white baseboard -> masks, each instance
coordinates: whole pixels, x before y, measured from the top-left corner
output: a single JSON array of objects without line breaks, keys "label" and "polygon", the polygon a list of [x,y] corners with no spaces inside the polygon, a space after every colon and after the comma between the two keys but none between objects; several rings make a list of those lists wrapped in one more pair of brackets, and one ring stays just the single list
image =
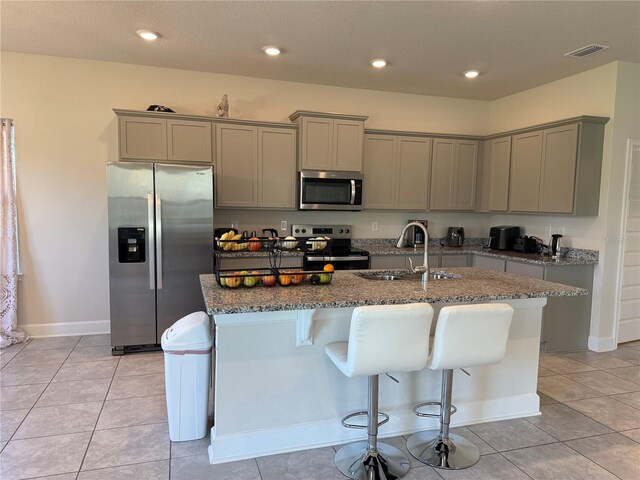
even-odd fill
[{"label": "white baseboard", "polygon": [[[275,454],[337,445],[366,438],[366,431],[343,428],[339,419],[328,420],[218,436],[215,425],[211,430],[212,445],[208,447],[210,463],[217,464]],[[459,409],[452,418],[451,427],[461,426],[499,420],[539,415],[539,397],[535,393],[455,405]],[[418,417],[410,410],[384,411],[390,415],[390,421],[382,427],[379,436],[383,438],[409,434],[419,431],[437,428],[438,419]]]},{"label": "white baseboard", "polygon": [[110,320],[101,320],[99,321],[77,322],[71,322],[44,324],[19,324],[19,327],[25,330],[30,336],[35,338],[40,337],[74,336],[79,335],[104,334],[110,333]]},{"label": "white baseboard", "polygon": [[597,337],[589,336],[588,341],[588,349],[597,352],[603,352],[612,351],[616,349],[617,345],[614,337]]}]

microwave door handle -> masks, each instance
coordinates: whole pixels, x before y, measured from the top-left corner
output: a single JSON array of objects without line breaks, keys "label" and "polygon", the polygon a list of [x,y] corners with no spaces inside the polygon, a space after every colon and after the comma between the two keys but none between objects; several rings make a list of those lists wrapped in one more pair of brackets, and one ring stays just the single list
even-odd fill
[{"label": "microwave door handle", "polygon": [[351,197],[350,204],[353,205],[355,204],[356,188],[356,182],[353,178],[350,182],[351,182]]}]

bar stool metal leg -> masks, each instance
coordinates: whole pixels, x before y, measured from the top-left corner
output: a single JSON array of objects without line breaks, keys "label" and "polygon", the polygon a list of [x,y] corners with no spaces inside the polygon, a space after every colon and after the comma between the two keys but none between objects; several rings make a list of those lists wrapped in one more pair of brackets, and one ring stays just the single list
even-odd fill
[{"label": "bar stool metal leg", "polygon": [[368,437],[367,441],[354,442],[344,446],[335,454],[335,464],[342,474],[354,480],[394,480],[404,477],[409,469],[409,460],[399,449],[387,444],[377,442],[378,427],[378,375],[368,376],[368,422],[367,429]]},{"label": "bar stool metal leg", "polygon": [[410,453],[421,462],[436,468],[449,469],[460,469],[467,468],[475,464],[479,458],[479,451],[473,443],[461,436],[449,433],[452,397],[453,370],[443,370],[442,379],[440,421],[440,431],[434,430],[419,432],[411,436],[407,441],[407,447]]}]

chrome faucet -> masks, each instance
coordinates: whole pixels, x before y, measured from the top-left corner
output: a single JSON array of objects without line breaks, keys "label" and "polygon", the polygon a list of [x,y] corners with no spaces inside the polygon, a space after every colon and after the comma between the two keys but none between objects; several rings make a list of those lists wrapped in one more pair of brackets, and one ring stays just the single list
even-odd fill
[{"label": "chrome faucet", "polygon": [[410,222],[404,227],[397,243],[397,248],[401,248],[405,246],[405,234],[409,227],[413,226],[421,228],[424,232],[424,256],[423,265],[414,267],[413,266],[411,258],[409,258],[411,273],[422,273],[422,286],[426,288],[429,275],[428,262],[428,249],[429,237],[427,229],[422,223],[416,222]]}]

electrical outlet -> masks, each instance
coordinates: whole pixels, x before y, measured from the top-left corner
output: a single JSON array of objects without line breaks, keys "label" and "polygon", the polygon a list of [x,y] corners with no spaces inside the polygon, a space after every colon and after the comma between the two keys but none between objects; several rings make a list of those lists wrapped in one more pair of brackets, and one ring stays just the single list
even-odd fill
[{"label": "electrical outlet", "polygon": [[288,227],[288,225],[287,221],[281,221],[281,230],[286,231]]},{"label": "electrical outlet", "polygon": [[552,227],[550,225],[546,225],[545,228],[545,236],[549,236],[551,235]]},{"label": "electrical outlet", "polygon": [[378,231],[378,223],[376,222],[372,222],[371,226],[371,230],[374,232]]},{"label": "electrical outlet", "polygon": [[565,235],[565,228],[564,226],[560,226],[556,228],[557,233],[558,233],[562,235]]},{"label": "electrical outlet", "polygon": [[237,219],[235,220],[232,219],[231,222],[231,228],[237,231],[238,229],[239,231],[239,221]]}]

